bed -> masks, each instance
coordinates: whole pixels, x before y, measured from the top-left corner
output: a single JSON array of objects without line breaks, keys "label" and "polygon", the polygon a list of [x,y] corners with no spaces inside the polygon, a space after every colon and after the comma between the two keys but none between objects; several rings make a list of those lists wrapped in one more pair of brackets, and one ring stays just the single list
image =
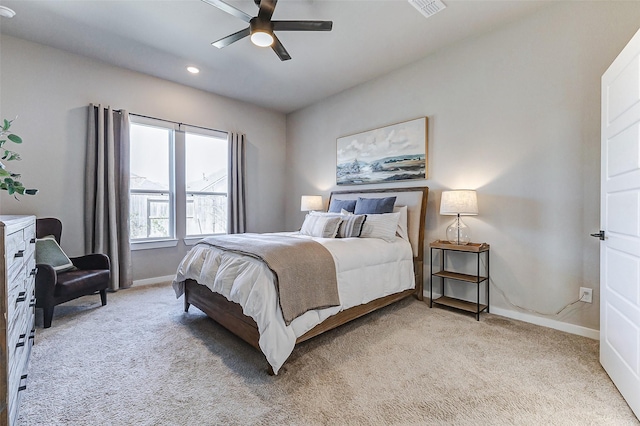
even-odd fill
[{"label": "bed", "polygon": [[335,263],[339,304],[310,310],[292,319],[286,317],[277,288],[282,284],[273,271],[262,259],[216,247],[214,238],[209,245],[206,239],[194,246],[179,265],[173,284],[177,297],[184,295],[184,311],[188,312],[190,305],[195,306],[221,325],[262,352],[269,364],[269,373],[276,374],[294,349],[295,345],[390,304],[410,296],[423,300],[423,266],[425,217],[428,193],[428,187],[413,187],[367,190],[334,191],[330,195],[330,205],[334,200],[343,202],[360,198],[374,199],[395,197],[395,211],[404,211],[406,215],[406,229],[400,233],[402,219],[398,226],[398,235],[405,234],[389,241],[376,238],[318,238],[294,233],[256,234],[263,238],[284,239],[297,238],[311,240],[320,244],[330,253]]}]

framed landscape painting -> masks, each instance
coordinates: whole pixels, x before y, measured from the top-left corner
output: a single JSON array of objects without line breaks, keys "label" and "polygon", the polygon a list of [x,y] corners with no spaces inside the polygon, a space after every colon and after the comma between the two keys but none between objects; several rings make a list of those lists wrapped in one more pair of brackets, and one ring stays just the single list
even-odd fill
[{"label": "framed landscape painting", "polygon": [[427,135],[428,125],[427,118],[425,117],[347,136],[337,138],[337,158],[336,179],[338,185],[344,185],[382,183],[416,179],[426,179],[427,173]]}]

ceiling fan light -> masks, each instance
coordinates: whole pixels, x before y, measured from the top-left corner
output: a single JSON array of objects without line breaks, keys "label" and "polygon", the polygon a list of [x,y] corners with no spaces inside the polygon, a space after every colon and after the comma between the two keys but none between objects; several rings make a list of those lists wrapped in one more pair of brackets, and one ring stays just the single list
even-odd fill
[{"label": "ceiling fan light", "polygon": [[274,41],[273,36],[269,33],[265,31],[254,31],[251,35],[251,39],[252,43],[258,46],[263,47],[267,47],[272,45]]}]

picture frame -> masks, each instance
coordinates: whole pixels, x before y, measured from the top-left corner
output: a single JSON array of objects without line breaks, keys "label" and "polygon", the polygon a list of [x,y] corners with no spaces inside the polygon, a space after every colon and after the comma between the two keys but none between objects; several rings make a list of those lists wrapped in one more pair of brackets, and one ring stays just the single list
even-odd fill
[{"label": "picture frame", "polygon": [[408,180],[427,179],[427,152],[428,118],[423,117],[337,138],[336,145],[336,185],[347,185],[388,183]]}]

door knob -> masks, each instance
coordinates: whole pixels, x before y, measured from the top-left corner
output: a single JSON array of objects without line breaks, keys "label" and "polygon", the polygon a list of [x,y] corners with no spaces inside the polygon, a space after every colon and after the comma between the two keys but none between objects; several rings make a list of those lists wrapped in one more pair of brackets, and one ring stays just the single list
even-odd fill
[{"label": "door knob", "polygon": [[594,233],[590,234],[590,236],[599,238],[600,240],[604,240],[605,238],[605,232],[604,230],[600,230],[598,233]]}]

